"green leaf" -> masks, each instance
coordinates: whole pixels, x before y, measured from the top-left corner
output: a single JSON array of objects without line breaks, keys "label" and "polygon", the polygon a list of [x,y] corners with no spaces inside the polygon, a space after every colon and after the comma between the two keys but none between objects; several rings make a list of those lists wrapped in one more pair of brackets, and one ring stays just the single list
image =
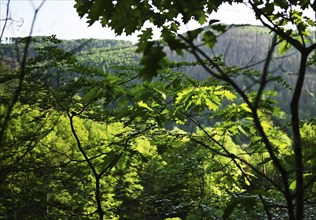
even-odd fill
[{"label": "green leaf", "polygon": [[218,103],[213,102],[211,99],[205,98],[204,98],[206,106],[211,110],[216,111],[218,108]]},{"label": "green leaf", "polygon": [[203,33],[203,38],[202,38],[206,46],[211,49],[214,47],[217,42],[217,38],[215,34],[211,31],[209,30]]},{"label": "green leaf", "polygon": [[90,1],[80,0],[76,0],[76,4],[73,6],[76,8],[77,12],[81,18],[86,14],[88,13],[90,8],[92,4],[92,2]]},{"label": "green leaf", "polygon": [[268,15],[269,15],[273,14],[274,10],[274,3],[266,3],[264,9],[265,13]]},{"label": "green leaf", "polygon": [[171,26],[171,30],[175,32],[179,30],[179,24],[175,23],[177,22],[172,22],[170,26]]},{"label": "green leaf", "polygon": [[89,25],[90,26],[96,21],[97,21],[102,14],[103,14],[102,11],[103,13],[102,1],[98,0],[90,2],[93,3],[88,6],[90,6],[88,19]]},{"label": "green leaf", "polygon": [[299,22],[297,25],[298,30],[301,32],[305,32],[307,27],[306,24],[302,23],[304,22]]},{"label": "green leaf", "polygon": [[143,67],[140,71],[140,76],[143,80],[150,81],[156,76],[158,75],[159,70],[163,69],[166,65],[165,59],[166,55],[164,51],[163,52],[163,47],[159,45],[155,45],[155,42],[148,42],[144,51],[144,54],[140,61],[140,63]]},{"label": "green leaf", "polygon": [[222,24],[214,24],[216,25],[211,25],[210,28],[218,32],[222,33],[226,31],[226,25]]},{"label": "green leaf", "polygon": [[136,52],[143,52],[147,46],[148,42],[152,39],[153,32],[152,28],[147,28],[147,29],[142,31],[142,33],[138,35],[139,39],[139,41],[137,45],[137,49]]},{"label": "green leaf", "polygon": [[189,89],[185,89],[177,94],[176,102],[175,103],[182,106],[186,111],[190,106],[191,106],[192,102],[191,100],[193,95],[192,90],[191,88],[187,88]]},{"label": "green leaf", "polygon": [[244,177],[244,181],[247,186],[250,186],[251,184],[248,179],[249,178]]},{"label": "green leaf", "polygon": [[103,156],[104,166],[104,167],[100,173],[101,176],[105,173],[109,171],[116,165],[118,161],[121,157],[123,154],[123,152],[119,153],[118,153],[113,150],[112,151],[108,153],[104,158]]},{"label": "green leaf", "polygon": [[183,54],[183,50],[188,48],[187,47],[185,43],[184,43],[172,33],[169,29],[165,28],[162,31],[162,37],[165,42],[166,42],[170,49],[176,51],[177,53],[177,54],[181,55]]},{"label": "green leaf", "polygon": [[251,109],[249,107],[246,103],[242,103],[240,106],[241,108],[247,112],[251,113]]},{"label": "green leaf", "polygon": [[285,0],[276,0],[274,1],[276,5],[284,9],[287,9],[288,7],[289,6],[287,1]]},{"label": "green leaf", "polygon": [[[311,1],[309,0],[300,0],[300,5],[303,10],[307,9],[308,8]],[[314,4],[315,6],[315,1]]]},{"label": "green leaf", "polygon": [[231,101],[235,99],[236,98],[238,97],[230,91],[226,90],[225,90],[223,94],[224,96],[225,97],[229,100]]},{"label": "green leaf", "polygon": [[295,191],[296,185],[296,180],[292,181],[292,182],[289,187],[291,189],[289,190]]},{"label": "green leaf", "polygon": [[159,93],[163,99],[164,100],[166,100],[167,97],[165,93],[161,91],[156,88],[153,88],[153,90]]},{"label": "green leaf", "polygon": [[147,104],[142,101],[138,102],[138,105],[143,108],[145,108],[151,111],[155,111],[153,109],[148,106],[148,104]]},{"label": "green leaf", "polygon": [[83,98],[82,98],[84,102],[88,103],[94,100],[95,99],[99,98],[103,95],[104,91],[101,87],[95,86],[97,87],[92,88],[85,94]]},{"label": "green leaf", "polygon": [[187,34],[190,40],[193,40],[191,41],[195,40],[198,36],[203,30],[203,28],[198,28],[187,32]]}]

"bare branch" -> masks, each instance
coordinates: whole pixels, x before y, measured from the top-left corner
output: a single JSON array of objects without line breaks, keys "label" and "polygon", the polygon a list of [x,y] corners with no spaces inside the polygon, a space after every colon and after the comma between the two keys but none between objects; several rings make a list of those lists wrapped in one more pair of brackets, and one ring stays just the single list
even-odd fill
[{"label": "bare branch", "polygon": [[0,43],[2,42],[2,38],[5,31],[5,29],[7,25],[7,23],[9,19],[10,4],[10,1],[12,0],[8,0],[7,3],[6,7],[7,7],[6,13],[5,20],[0,36]]}]

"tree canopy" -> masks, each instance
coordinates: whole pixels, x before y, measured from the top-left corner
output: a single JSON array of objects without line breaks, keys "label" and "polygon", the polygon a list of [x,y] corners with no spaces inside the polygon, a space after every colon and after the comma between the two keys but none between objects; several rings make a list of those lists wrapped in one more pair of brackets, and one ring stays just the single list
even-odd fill
[{"label": "tree canopy", "polygon": [[[315,12],[315,1],[216,1],[200,0],[196,1],[76,0],[75,6],[80,17],[87,16],[90,25],[96,22],[111,28],[118,34],[141,31],[137,45],[123,41],[81,40],[64,42],[53,36],[20,38],[10,45],[0,44],[0,191],[0,216],[5,219],[248,219],[315,219],[316,208],[315,137],[315,63],[315,17],[309,17],[308,11]],[[265,28],[246,26],[230,26],[208,18],[223,3],[248,5]],[[193,20],[204,26],[179,34],[179,26]],[[148,23],[160,30],[161,39],[153,39],[153,28],[146,28]]]},{"label": "tree canopy", "polygon": [[[142,29],[146,20],[161,29],[161,41],[151,42],[152,30],[148,28],[140,35],[138,50],[144,52],[140,63],[144,66],[141,73],[145,79],[151,79],[165,66],[164,57],[165,59],[164,45],[180,53],[184,50],[193,54],[200,63],[209,73],[213,77],[230,85],[243,99],[252,122],[269,156],[280,176],[282,185],[279,189],[283,194],[287,203],[289,219],[302,219],[304,211],[305,189],[311,184],[304,177],[306,170],[303,160],[303,153],[299,112],[299,102],[310,54],[315,51],[316,45],[313,32],[315,25],[315,18],[306,16],[304,12],[308,10],[316,11],[315,1],[185,1],[99,1],[89,1],[77,0],[76,6],[79,16],[88,15],[88,22],[92,24],[99,20],[102,25],[112,27],[119,35],[123,32],[129,34]],[[260,76],[255,94],[246,92],[236,83],[231,75],[234,71],[225,69],[197,45],[196,40],[200,35],[202,43],[211,49],[216,42],[217,35],[226,30],[221,25],[217,25],[215,20],[208,21],[208,15],[217,10],[220,5],[224,3],[243,3],[248,5],[254,12],[259,21],[276,35],[267,56],[267,60]],[[274,49],[278,45],[283,52],[291,46],[295,47],[301,54],[300,66],[298,72],[298,77],[295,84],[292,98],[290,103],[291,113],[291,124],[293,140],[292,146],[294,158],[295,192],[291,192],[291,182],[289,172],[282,158],[278,155],[277,144],[271,138],[268,127],[266,127],[261,115],[265,87],[269,82],[269,65],[272,58]],[[203,24],[209,21],[208,28],[200,28],[184,34],[178,34],[179,25],[188,23],[191,19]],[[183,100],[189,100],[196,105],[200,105],[199,95],[192,95]],[[134,12],[130,14],[130,19],[125,19],[129,14],[129,10]],[[185,105],[183,109],[187,110],[189,106]],[[204,63],[205,59],[210,63]],[[231,160],[236,159],[232,155]]]}]

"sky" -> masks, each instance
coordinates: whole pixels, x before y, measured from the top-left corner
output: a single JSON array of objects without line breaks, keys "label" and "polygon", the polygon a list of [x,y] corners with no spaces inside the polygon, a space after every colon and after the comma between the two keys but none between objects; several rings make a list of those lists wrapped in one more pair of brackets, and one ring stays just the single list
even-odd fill
[{"label": "sky", "polygon": [[[46,0],[38,13],[35,25],[33,31],[33,36],[45,36],[55,34],[60,39],[74,39],[87,38],[110,39],[117,39],[128,40],[136,42],[138,33],[128,36],[124,35],[120,36],[116,36],[114,32],[107,28],[102,27],[99,23],[96,23],[89,28],[85,18],[80,19],[74,7],[75,0]],[[5,29],[3,40],[6,37],[23,37],[29,35],[34,14],[34,12],[43,0],[11,0],[10,7],[10,17],[15,20],[9,27]],[[231,6],[227,4],[220,7],[219,12],[211,15],[211,19],[218,19],[222,22],[228,24],[261,24],[255,20],[255,16],[247,6],[243,5],[235,5]],[[2,19],[6,17],[7,0],[0,0],[0,27],[2,31],[4,23]],[[197,23],[191,22],[190,24],[182,27],[181,31],[184,32],[198,27]],[[156,30],[156,38],[160,35]]]}]

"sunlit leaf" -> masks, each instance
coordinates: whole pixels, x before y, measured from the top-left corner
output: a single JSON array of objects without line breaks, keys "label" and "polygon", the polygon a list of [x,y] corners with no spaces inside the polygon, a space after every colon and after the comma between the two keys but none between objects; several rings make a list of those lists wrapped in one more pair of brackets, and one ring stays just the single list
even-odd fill
[{"label": "sunlit leaf", "polygon": [[151,111],[155,111],[153,109],[148,106],[149,105],[143,102],[144,101],[139,101],[138,104],[140,107],[145,108]]}]

